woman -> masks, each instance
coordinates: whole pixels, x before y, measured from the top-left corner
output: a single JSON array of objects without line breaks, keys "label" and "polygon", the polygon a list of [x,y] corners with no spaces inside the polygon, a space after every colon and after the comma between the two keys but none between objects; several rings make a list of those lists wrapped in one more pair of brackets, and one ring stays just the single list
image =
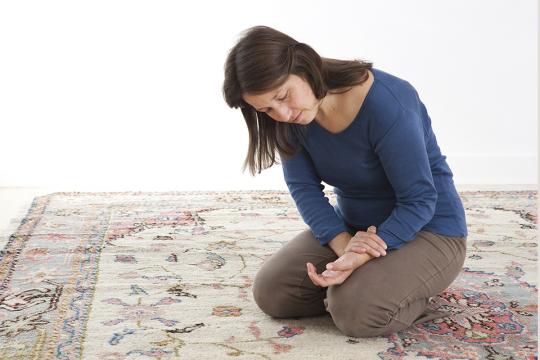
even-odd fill
[{"label": "woman", "polygon": [[[249,131],[249,149],[244,165],[254,174],[277,163],[276,150],[280,157],[286,183],[300,214],[309,228],[293,238],[263,264],[254,281],[253,292],[256,303],[267,314],[277,318],[311,316],[329,312],[338,328],[346,335],[358,337],[382,336],[416,324],[448,314],[427,308],[430,298],[446,289],[459,274],[465,259],[467,231],[464,209],[452,179],[453,175],[439,148],[425,107],[413,86],[408,82],[372,66],[369,62],[322,58],[308,45],[270,27],[256,26],[247,30],[229,53],[225,64],[224,97],[229,107],[241,109]],[[332,206],[324,195],[322,181],[333,186],[338,205]]]}]

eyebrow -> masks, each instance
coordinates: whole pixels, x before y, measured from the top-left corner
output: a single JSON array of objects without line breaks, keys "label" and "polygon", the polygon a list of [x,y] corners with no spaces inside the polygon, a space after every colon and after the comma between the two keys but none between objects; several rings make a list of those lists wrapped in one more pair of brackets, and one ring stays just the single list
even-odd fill
[{"label": "eyebrow", "polygon": [[[281,91],[283,89],[278,89],[278,90],[275,94],[271,100],[277,99],[276,98]],[[264,107],[263,107],[259,109],[256,109],[257,111],[262,112],[262,109],[266,108]]]}]

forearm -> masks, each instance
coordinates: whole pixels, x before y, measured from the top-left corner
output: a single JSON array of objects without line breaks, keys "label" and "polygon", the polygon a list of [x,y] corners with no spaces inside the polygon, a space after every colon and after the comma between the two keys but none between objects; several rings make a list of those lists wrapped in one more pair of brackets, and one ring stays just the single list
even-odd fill
[{"label": "forearm", "polygon": [[335,252],[338,257],[341,257],[344,253],[346,247],[352,237],[348,232],[343,232],[335,236],[328,244],[328,246]]}]

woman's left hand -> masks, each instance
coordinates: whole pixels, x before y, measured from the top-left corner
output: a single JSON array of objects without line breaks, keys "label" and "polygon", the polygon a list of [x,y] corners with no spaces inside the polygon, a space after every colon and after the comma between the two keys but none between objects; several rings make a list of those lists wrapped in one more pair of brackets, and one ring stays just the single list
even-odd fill
[{"label": "woman's left hand", "polygon": [[341,284],[349,277],[352,272],[366,261],[365,257],[369,255],[363,254],[363,255],[352,252],[347,252],[333,262],[327,264],[327,269],[321,274],[317,274],[317,270],[313,264],[307,262],[308,275],[314,284],[318,286],[325,287],[337,284]]}]

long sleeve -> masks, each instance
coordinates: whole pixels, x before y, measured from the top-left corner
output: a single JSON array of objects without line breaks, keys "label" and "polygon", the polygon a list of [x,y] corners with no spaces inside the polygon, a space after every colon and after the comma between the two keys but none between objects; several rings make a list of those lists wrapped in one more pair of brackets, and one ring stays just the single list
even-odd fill
[{"label": "long sleeve", "polygon": [[[451,236],[462,236],[468,233],[464,209],[452,179],[453,175],[437,142],[426,107],[422,103],[416,89],[408,82],[384,71],[371,68],[374,80],[366,95],[356,116],[345,129],[337,133],[330,132],[315,119],[306,125],[293,125],[294,135],[291,140],[302,146],[302,152],[282,163],[286,181],[301,215],[322,244],[326,244],[341,231],[363,231],[371,225],[377,226],[377,233],[387,244],[389,250],[398,249],[414,240],[421,229]],[[333,186],[337,203],[333,208],[324,196],[322,183]]]},{"label": "long sleeve", "polygon": [[290,158],[282,158],[282,165],[284,177],[289,190],[300,214],[304,221],[311,229],[317,239],[323,246],[329,243],[334,237],[340,233],[348,230],[347,225],[336,213],[328,198],[323,194],[324,186],[308,154],[302,146],[301,150]]},{"label": "long sleeve", "polygon": [[396,196],[396,204],[389,217],[378,226],[377,233],[386,243],[389,249],[397,249],[413,239],[416,235],[434,216],[438,195],[434,183],[424,138],[424,129],[421,118],[413,111],[406,109],[402,109],[395,120],[387,125],[379,137],[374,139],[373,146]]}]

